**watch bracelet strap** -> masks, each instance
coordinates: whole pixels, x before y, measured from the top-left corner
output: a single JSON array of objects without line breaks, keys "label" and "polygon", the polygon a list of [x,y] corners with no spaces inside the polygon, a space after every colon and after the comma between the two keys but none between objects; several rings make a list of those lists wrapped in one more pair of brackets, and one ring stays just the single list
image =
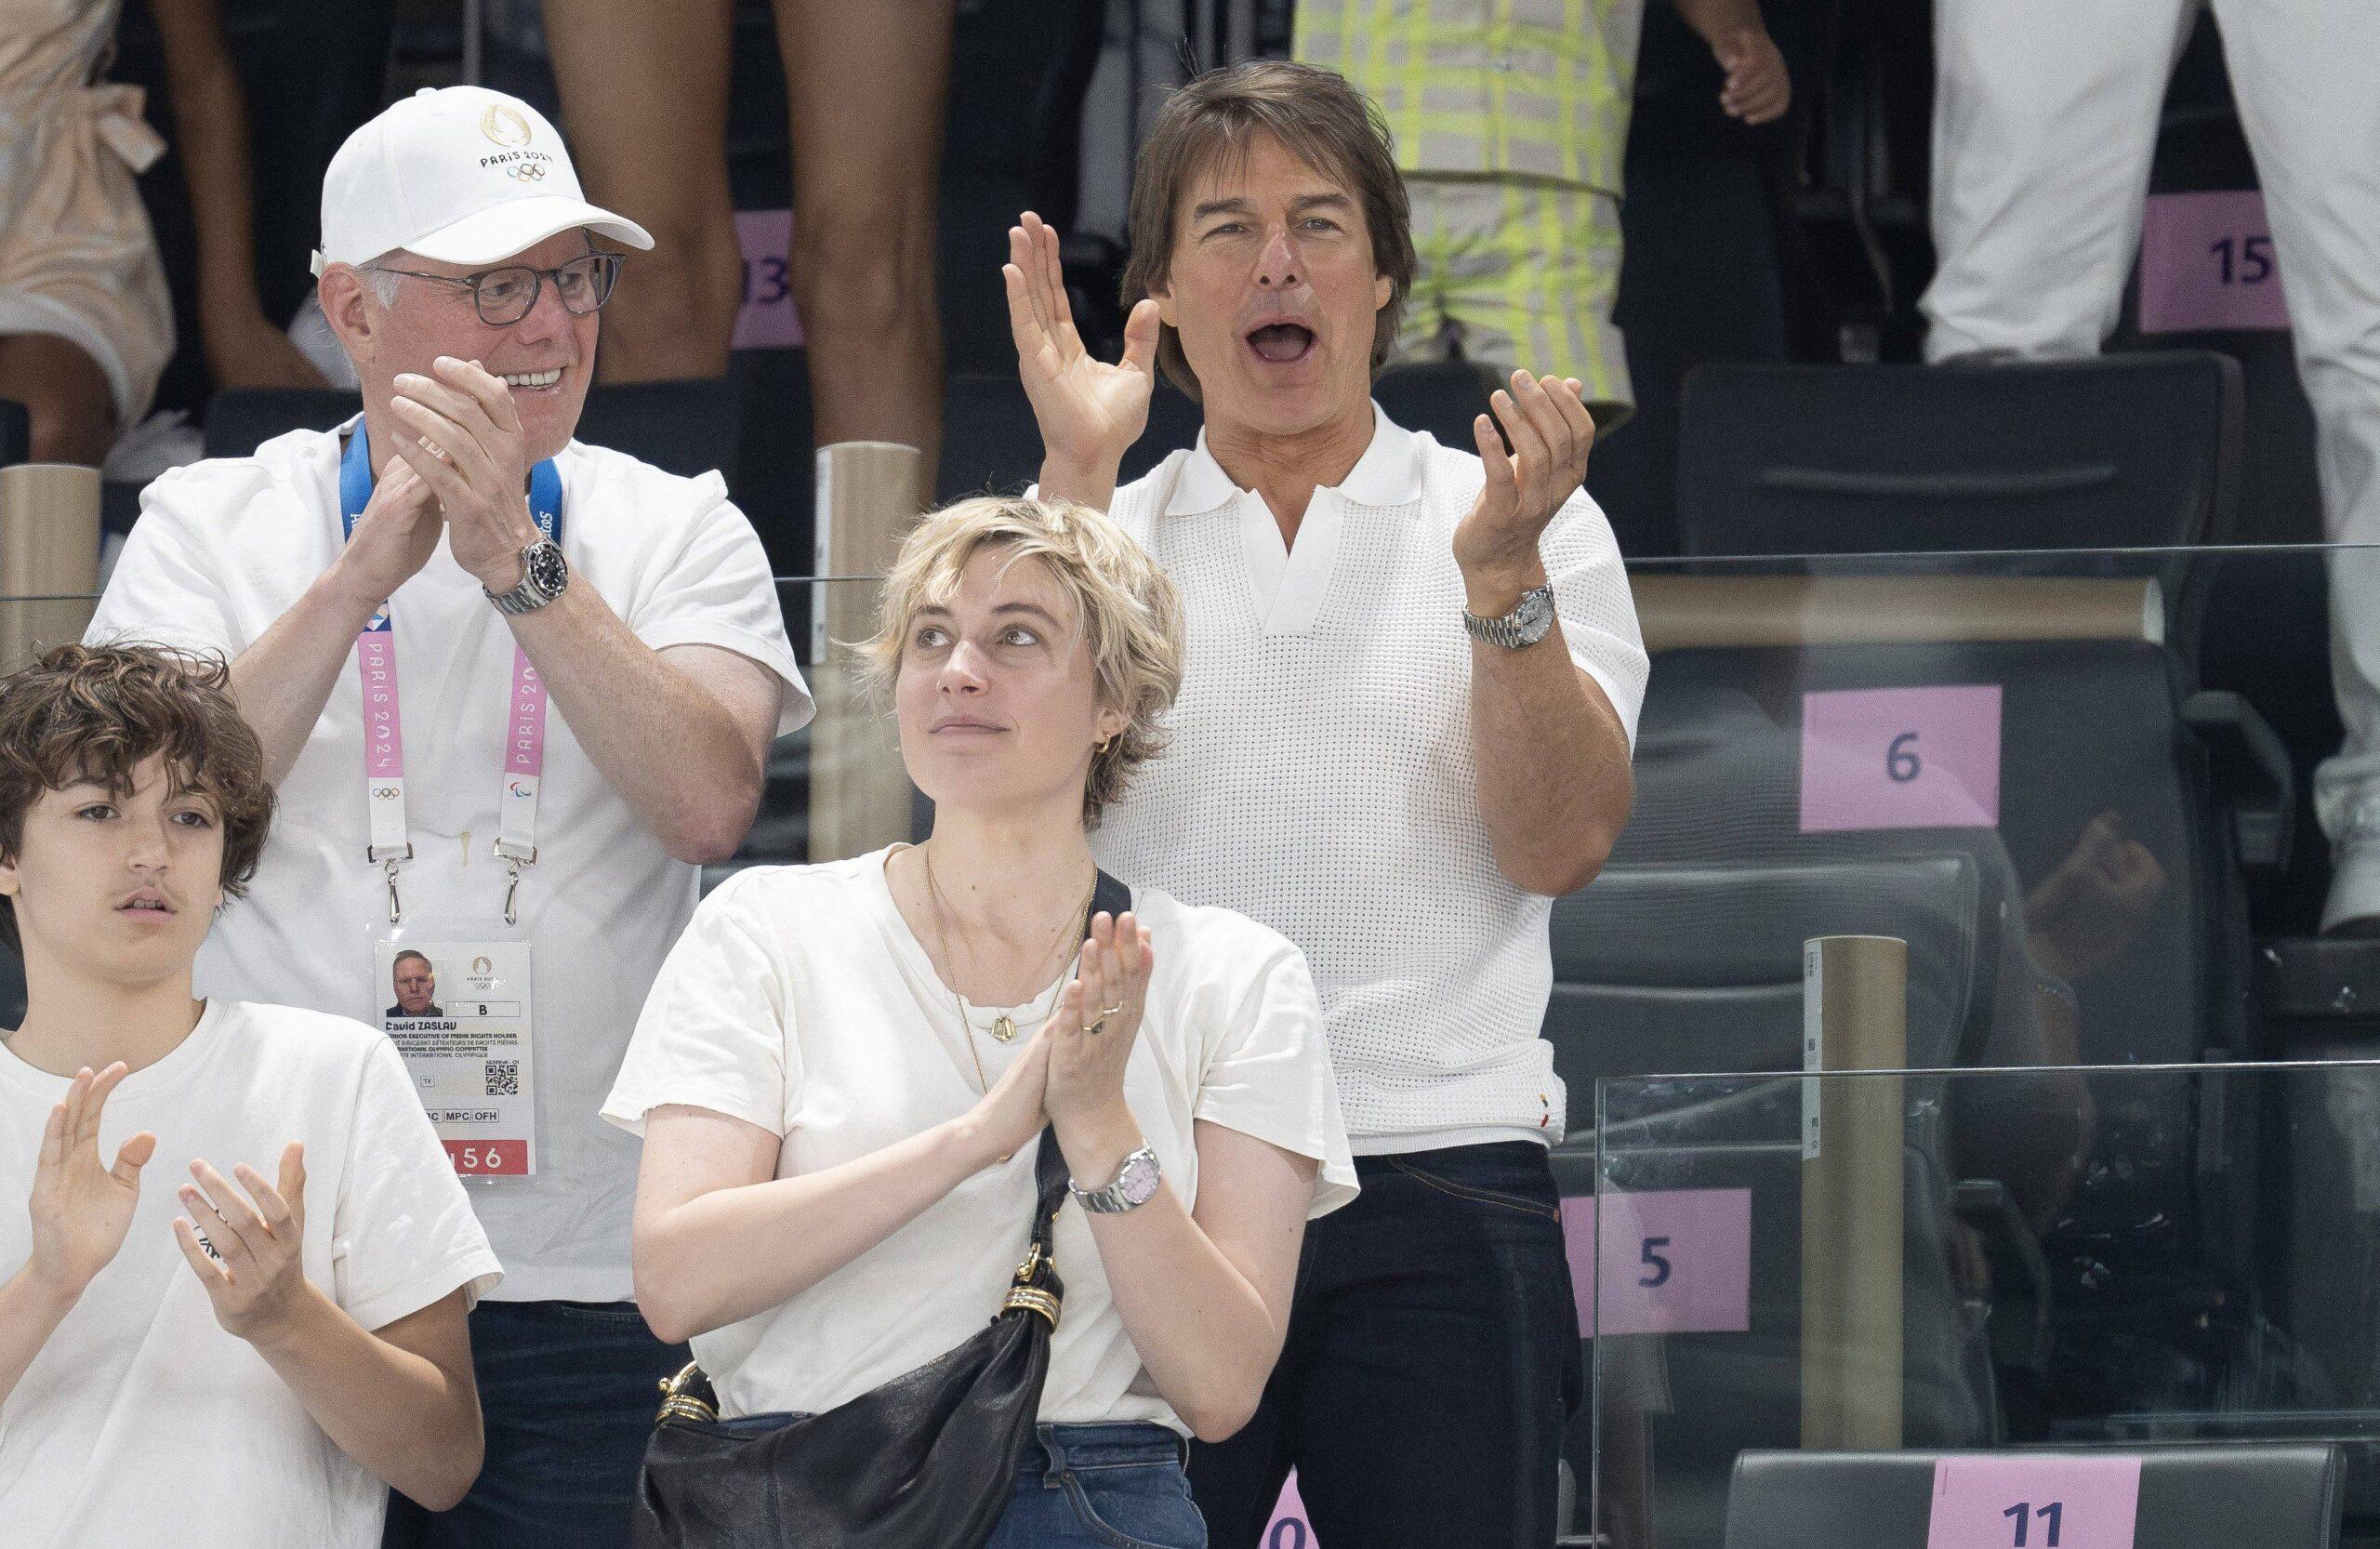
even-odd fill
[{"label": "watch bracelet strap", "polygon": [[1525,643],[1520,635],[1520,615],[1532,599],[1542,595],[1550,604],[1554,589],[1550,580],[1523,592],[1511,610],[1503,616],[1489,618],[1472,614],[1467,608],[1461,612],[1466,631],[1474,639],[1509,649],[1518,649]]}]

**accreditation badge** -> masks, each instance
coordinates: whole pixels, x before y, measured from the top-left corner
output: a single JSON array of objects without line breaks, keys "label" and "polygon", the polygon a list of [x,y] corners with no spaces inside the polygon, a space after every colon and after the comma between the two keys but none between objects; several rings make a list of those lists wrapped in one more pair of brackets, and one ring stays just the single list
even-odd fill
[{"label": "accreditation badge", "polygon": [[532,1026],[531,944],[525,941],[397,941],[378,942],[377,984],[388,997],[378,1023],[402,1054],[410,1078],[458,1174],[469,1179],[531,1176],[537,1168]]}]

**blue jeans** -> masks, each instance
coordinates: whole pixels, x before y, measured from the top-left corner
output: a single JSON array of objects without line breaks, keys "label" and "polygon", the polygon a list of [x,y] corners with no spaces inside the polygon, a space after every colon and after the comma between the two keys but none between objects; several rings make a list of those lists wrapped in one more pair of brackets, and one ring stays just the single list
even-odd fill
[{"label": "blue jeans", "polygon": [[470,1314],[470,1340],[486,1438],[483,1469],[466,1501],[450,1512],[432,1514],[393,1491],[383,1549],[626,1549],[639,1469],[659,1407],[659,1384],[693,1358],[685,1346],[666,1344],[652,1335],[633,1303],[483,1302]]},{"label": "blue jeans", "polygon": [[1561,1438],[1585,1388],[1579,1328],[1548,1152],[1531,1141],[1355,1158],[1363,1192],[1354,1203],[1307,1226],[1285,1347],[1254,1420],[1229,1441],[1192,1447],[1188,1474],[1220,1549],[1257,1549],[1287,1472],[1294,1465],[1316,1543],[1330,1549],[1545,1549],[1554,1542]]},{"label": "blue jeans", "polygon": [[[985,1549],[1207,1549],[1206,1525],[1191,1498],[1182,1464],[1183,1443],[1173,1431],[1150,1423],[1038,1425],[1036,1443],[1020,1465],[1011,1503],[995,1529]],[[765,1432],[792,1417],[773,1412],[722,1422],[729,1430]]]}]

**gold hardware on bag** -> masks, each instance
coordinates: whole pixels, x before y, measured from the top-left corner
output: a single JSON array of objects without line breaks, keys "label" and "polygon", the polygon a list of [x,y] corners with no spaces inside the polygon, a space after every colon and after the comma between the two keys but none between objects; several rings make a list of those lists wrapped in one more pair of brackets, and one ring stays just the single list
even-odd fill
[{"label": "gold hardware on bag", "polygon": [[699,1363],[690,1362],[681,1371],[658,1384],[664,1400],[656,1419],[658,1423],[674,1419],[704,1423],[716,1423],[719,1417],[716,1408],[692,1396],[686,1389],[700,1373]]},{"label": "gold hardware on bag", "polygon": [[1026,1310],[1044,1317],[1053,1333],[1059,1323],[1063,1304],[1058,1296],[1034,1283],[1050,1256],[1042,1244],[1037,1241],[1030,1244],[1027,1256],[1016,1271],[1012,1287],[1002,1303],[1000,1311]]},{"label": "gold hardware on bag", "polygon": [[1061,1306],[1057,1298],[1049,1292],[1036,1288],[1019,1286],[1009,1293],[1002,1304],[1002,1312],[1016,1310],[1029,1311],[1044,1317],[1052,1331],[1058,1327]]}]

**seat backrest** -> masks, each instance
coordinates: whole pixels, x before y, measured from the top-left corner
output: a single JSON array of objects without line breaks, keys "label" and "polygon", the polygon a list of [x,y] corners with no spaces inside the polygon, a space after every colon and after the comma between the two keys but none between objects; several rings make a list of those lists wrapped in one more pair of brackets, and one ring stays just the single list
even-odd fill
[{"label": "seat backrest", "polygon": [[[2156,1549],[2230,1549],[2246,1542],[2263,1549],[2334,1549],[2340,1535],[2343,1466],[2338,1448],[2320,1444],[2278,1443],[2125,1449],[2142,1457],[2134,1542]],[[1923,1451],[1857,1453],[1747,1451],[1737,1461],[1728,1494],[1725,1549],[1835,1549],[1853,1542],[1872,1549],[1925,1549],[1937,1463],[1945,1454]]]},{"label": "seat backrest", "polygon": [[[588,391],[575,437],[581,442],[627,453],[668,471],[691,478],[713,470],[733,473],[741,423],[740,402],[734,384],[725,377],[596,386]],[[207,457],[246,457],[265,441],[295,430],[327,430],[360,411],[359,395],[342,390],[226,390],[211,401],[203,430]]]},{"label": "seat backrest", "polygon": [[24,404],[0,398],[0,468],[27,460],[30,454],[30,436],[29,417]]},{"label": "seat backrest", "polygon": [[1555,983],[1545,1023],[1558,1071],[1568,1087],[1572,1130],[1593,1127],[1593,1081],[1604,1076],[1798,1069],[1802,1063],[1804,944],[1809,937],[1838,934],[1888,935],[1908,942],[1908,1060],[1912,1067],[1956,1066],[1988,1025],[1992,989],[1987,976],[1996,958],[1996,925],[1987,928],[1978,865],[1969,854],[1944,853],[1841,861],[1610,866],[1587,888],[1554,903],[1551,930]]},{"label": "seat backrest", "polygon": [[2243,409],[2239,367],[2228,357],[2204,352],[2162,351],[2069,362],[1961,366],[1710,365],[1694,372],[1686,386],[1679,460],[1679,522],[1684,553],[1719,555],[2171,547],[2225,540],[2236,515]]},{"label": "seat backrest", "polygon": [[[1042,455],[1040,432],[1015,370],[952,374],[948,380],[944,404],[944,441],[935,497],[944,501],[986,493],[1019,493],[1037,479]],[[1195,444],[1202,420],[1198,406],[1168,384],[1160,384],[1153,397],[1147,429],[1120,463],[1119,483],[1141,477],[1171,452]]]}]

